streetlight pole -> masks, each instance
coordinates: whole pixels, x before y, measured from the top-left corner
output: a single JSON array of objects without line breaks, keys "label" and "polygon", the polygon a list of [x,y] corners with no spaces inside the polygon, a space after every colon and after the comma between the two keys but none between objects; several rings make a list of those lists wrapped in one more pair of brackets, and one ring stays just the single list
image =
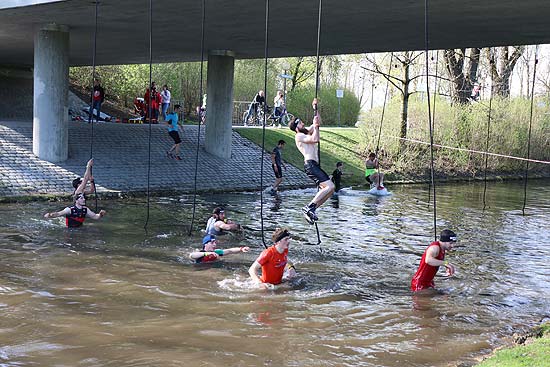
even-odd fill
[{"label": "streetlight pole", "polygon": [[287,92],[286,90],[287,76],[287,72],[290,67],[290,66],[289,62],[285,60],[284,62],[283,60],[282,66],[284,71],[283,91],[283,99],[285,107],[286,109],[286,96]]}]

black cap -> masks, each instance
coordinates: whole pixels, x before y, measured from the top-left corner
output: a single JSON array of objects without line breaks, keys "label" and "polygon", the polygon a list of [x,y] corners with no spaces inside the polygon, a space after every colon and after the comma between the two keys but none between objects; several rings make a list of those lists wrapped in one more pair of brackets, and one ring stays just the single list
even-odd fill
[{"label": "black cap", "polygon": [[440,241],[443,242],[456,242],[457,240],[457,236],[453,231],[446,229],[442,231],[440,235]]}]

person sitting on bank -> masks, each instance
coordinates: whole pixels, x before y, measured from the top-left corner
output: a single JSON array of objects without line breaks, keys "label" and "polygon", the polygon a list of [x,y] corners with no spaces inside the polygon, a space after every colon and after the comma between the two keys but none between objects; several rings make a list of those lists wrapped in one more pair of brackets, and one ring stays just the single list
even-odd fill
[{"label": "person sitting on bank", "polygon": [[[256,282],[261,288],[267,289],[281,283],[286,272],[286,279],[293,278],[296,274],[295,267],[288,262],[288,252],[291,235],[287,228],[278,228],[273,232],[272,239],[274,244],[270,247],[262,251],[260,255],[254,262],[249,269],[249,274],[252,280]],[[257,275],[261,268],[261,276]]]},{"label": "person sitting on bank", "polygon": [[384,174],[378,172],[379,165],[379,161],[375,153],[371,152],[368,157],[366,161],[365,180],[370,184],[375,184],[378,190],[383,190],[384,188],[383,184],[384,178]]},{"label": "person sitting on bank", "polygon": [[417,271],[411,281],[411,290],[415,292],[430,288],[434,288],[435,285],[433,280],[440,266],[444,266],[446,269],[446,276],[452,276],[455,272],[454,266],[444,259],[446,251],[451,251],[457,239],[456,235],[452,230],[445,229],[440,234],[440,239],[431,243],[425,251],[422,257]]},{"label": "person sitting on bank", "polygon": [[206,226],[206,233],[210,235],[221,235],[226,234],[226,231],[240,231],[241,227],[239,224],[235,223],[230,220],[226,219],[224,209],[220,207],[216,207],[213,211],[212,215],[209,219]]},{"label": "person sitting on bank", "polygon": [[[92,175],[92,169],[94,161],[92,157],[87,163],[86,169],[83,178],[77,178],[72,181],[72,184],[74,188],[73,195],[81,193],[87,194],[91,194],[95,192],[95,184],[94,179]],[[89,182],[90,184],[89,189],[87,186]]]},{"label": "person sitting on bank", "polygon": [[67,207],[61,211],[57,212],[48,212],[43,217],[48,219],[63,216],[65,216],[66,220],[66,226],[71,228],[83,226],[82,225],[87,217],[96,220],[100,219],[106,214],[106,210],[100,210],[100,212],[96,214],[93,211],[86,207],[86,197],[84,193],[79,193],[74,196],[75,201],[73,206]]},{"label": "person sitting on bank", "polygon": [[217,261],[222,256],[243,252],[249,252],[249,247],[245,246],[237,247],[226,249],[217,249],[217,240],[215,236],[211,235],[205,235],[202,241],[202,250],[197,250],[189,254],[189,257],[197,263],[204,263]]}]

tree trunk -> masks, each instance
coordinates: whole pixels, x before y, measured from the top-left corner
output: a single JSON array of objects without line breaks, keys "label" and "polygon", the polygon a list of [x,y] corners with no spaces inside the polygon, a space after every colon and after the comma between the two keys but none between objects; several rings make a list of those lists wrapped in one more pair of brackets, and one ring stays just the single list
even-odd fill
[{"label": "tree trunk", "polygon": [[404,66],[404,78],[402,98],[401,126],[400,133],[400,137],[404,139],[407,138],[408,122],[408,108],[410,93],[409,94],[410,78],[410,64],[408,62]]},{"label": "tree trunk", "polygon": [[470,103],[474,83],[477,79],[477,75],[479,64],[480,53],[481,49],[477,48],[469,49],[470,56],[467,70],[464,69],[467,49],[462,48],[458,50],[448,49],[444,51],[444,56],[445,62],[452,84],[453,90],[452,95],[453,101],[462,104]]},{"label": "tree trunk", "polygon": [[495,62],[491,64],[491,72],[493,80],[492,94],[507,98],[510,96],[510,79],[515,66],[518,60],[524,52],[524,46],[514,47],[514,50],[510,56],[509,48],[507,47],[499,47],[495,49],[495,53],[497,56]]}]

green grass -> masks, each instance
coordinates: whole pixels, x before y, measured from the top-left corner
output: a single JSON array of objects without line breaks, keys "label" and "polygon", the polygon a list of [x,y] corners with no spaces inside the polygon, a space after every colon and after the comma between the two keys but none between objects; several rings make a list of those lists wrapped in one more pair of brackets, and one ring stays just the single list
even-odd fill
[{"label": "green grass", "polygon": [[534,339],[530,342],[523,345],[519,345],[509,349],[498,350],[494,355],[476,366],[477,367],[550,367],[550,336],[549,332],[550,328],[550,324],[547,323],[541,326],[544,335],[542,337]]},{"label": "green grass", "polygon": [[[356,128],[321,128],[320,134],[321,138],[321,167],[330,175],[336,167],[336,163],[340,161],[344,163],[344,167],[343,172],[348,175],[342,177],[342,186],[361,185],[365,183],[364,176],[364,158],[361,157],[359,148],[360,130]],[[296,147],[294,140],[295,133],[288,129],[277,129],[267,128],[265,138],[265,150],[269,153],[276,145],[281,138],[287,143],[282,153],[283,160],[301,170],[303,170],[303,157]],[[262,146],[262,129],[258,128],[235,128],[236,132],[260,146]]]}]

